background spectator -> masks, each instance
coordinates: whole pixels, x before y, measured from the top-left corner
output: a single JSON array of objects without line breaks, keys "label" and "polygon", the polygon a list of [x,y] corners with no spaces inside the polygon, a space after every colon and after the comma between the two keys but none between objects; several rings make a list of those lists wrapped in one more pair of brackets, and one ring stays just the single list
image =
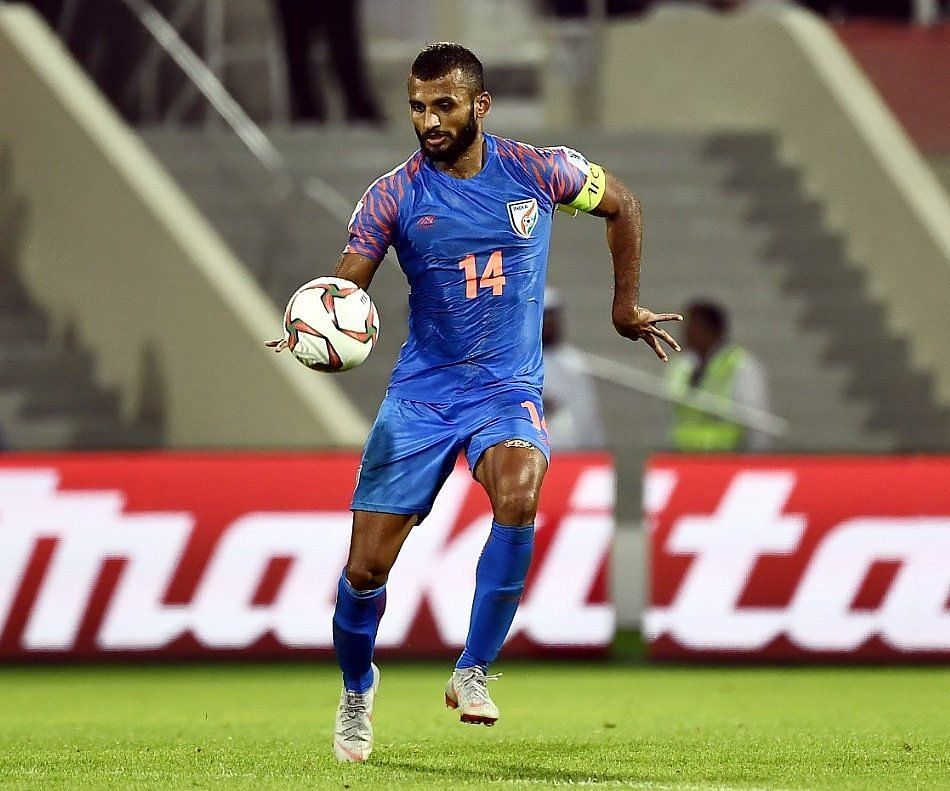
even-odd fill
[{"label": "background spectator", "polygon": [[372,95],[367,78],[363,42],[359,22],[359,0],[334,0],[330,2],[302,2],[298,0],[276,0],[283,33],[293,121],[327,121],[327,110],[321,85],[322,77],[315,80],[310,55],[312,42],[317,35],[323,36],[329,51],[329,58],[342,92],[347,120],[379,124],[384,120]]},{"label": "background spectator", "polygon": [[544,412],[553,447],[562,450],[602,448],[604,444],[604,435],[593,381],[584,369],[582,353],[565,341],[565,306],[558,291],[546,288],[542,337],[545,377],[543,396]]},{"label": "background spectator", "polygon": [[124,3],[113,0],[75,0],[71,3],[61,0],[31,0],[30,4],[38,11],[50,27],[60,33],[73,55],[120,113],[128,120],[134,122],[139,120],[137,100],[130,93],[129,79],[140,59],[148,40],[140,22]]},{"label": "background spectator", "polygon": [[[686,353],[672,358],[668,372],[670,394],[682,398],[700,392],[723,400],[724,405],[742,405],[768,411],[766,378],[760,365],[748,351],[728,339],[728,314],[724,308],[712,302],[696,301],[689,305],[685,313],[684,337]],[[705,451],[732,452],[744,450],[762,450],[768,447],[769,437],[763,433],[750,430],[738,423],[715,416],[691,406],[674,405],[671,432],[672,445],[677,450],[686,452]]]}]

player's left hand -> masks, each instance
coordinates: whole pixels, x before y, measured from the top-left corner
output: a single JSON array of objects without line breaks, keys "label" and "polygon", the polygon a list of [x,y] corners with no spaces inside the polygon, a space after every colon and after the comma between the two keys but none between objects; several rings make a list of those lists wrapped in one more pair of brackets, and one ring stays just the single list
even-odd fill
[{"label": "player's left hand", "polygon": [[289,347],[288,346],[286,339],[282,338],[281,339],[265,341],[265,347],[273,348],[275,352],[280,352]]},{"label": "player's left hand", "polygon": [[619,334],[633,340],[642,340],[650,346],[658,357],[664,362],[668,362],[669,358],[660,341],[662,340],[677,352],[681,351],[680,345],[669,333],[657,326],[657,322],[672,321],[682,321],[684,316],[674,313],[663,313],[657,314],[644,307],[638,306],[619,315],[617,311],[614,312],[614,326]]}]

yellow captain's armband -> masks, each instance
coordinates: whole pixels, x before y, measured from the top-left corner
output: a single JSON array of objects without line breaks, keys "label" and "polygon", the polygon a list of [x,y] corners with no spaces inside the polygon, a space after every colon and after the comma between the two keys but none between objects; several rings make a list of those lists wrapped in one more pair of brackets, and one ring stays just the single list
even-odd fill
[{"label": "yellow captain's armband", "polygon": [[589,212],[597,207],[601,201],[606,190],[606,174],[602,167],[590,161],[585,182],[580,192],[574,200],[565,205],[570,208],[584,212]]}]

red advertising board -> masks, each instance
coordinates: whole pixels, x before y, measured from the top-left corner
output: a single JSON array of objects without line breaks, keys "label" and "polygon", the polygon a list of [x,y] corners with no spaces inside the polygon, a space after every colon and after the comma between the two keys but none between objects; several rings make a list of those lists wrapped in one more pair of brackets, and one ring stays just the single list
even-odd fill
[{"label": "red advertising board", "polygon": [[650,526],[651,590],[644,626],[653,659],[728,659],[848,661],[950,660],[950,457],[869,458],[657,456],[649,462],[645,485],[645,505]]},{"label": "red advertising board", "polygon": [[[165,454],[5,455],[0,466],[0,659],[244,656],[269,657],[330,656],[332,613],[337,582],[347,554],[351,517],[348,508],[358,462],[356,455],[272,454]],[[604,653],[614,634],[614,611],[608,600],[606,575],[613,532],[613,469],[606,455],[560,455],[547,473],[538,520],[536,550],[524,597],[505,656]],[[427,520],[411,533],[389,582],[388,608],[377,639],[380,651],[418,656],[447,656],[464,644],[477,558],[490,528],[491,514],[487,498],[462,465],[451,475]]]}]

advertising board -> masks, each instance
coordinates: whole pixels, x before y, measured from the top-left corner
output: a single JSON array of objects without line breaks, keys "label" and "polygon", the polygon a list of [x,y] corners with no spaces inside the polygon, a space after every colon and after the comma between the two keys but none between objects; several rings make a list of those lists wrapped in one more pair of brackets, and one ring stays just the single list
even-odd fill
[{"label": "advertising board", "polygon": [[645,506],[650,535],[650,603],[644,617],[644,630],[654,659],[873,661],[950,660],[950,457],[885,458],[656,456],[648,464],[645,483]]},{"label": "advertising board", "polygon": [[[331,656],[331,617],[337,583],[347,556],[351,519],[348,507],[359,460],[353,454],[146,454],[4,455],[0,467],[0,659],[254,656],[258,657]],[[614,527],[612,462],[605,455],[560,455],[547,474],[537,525],[536,549],[525,594],[504,655],[594,655],[605,652],[614,635],[614,611],[608,597],[607,572]],[[462,647],[466,635],[477,559],[491,526],[488,498],[461,464],[448,480],[431,514],[409,537],[389,582],[388,608],[377,639],[380,652],[417,656],[448,656]]]}]

